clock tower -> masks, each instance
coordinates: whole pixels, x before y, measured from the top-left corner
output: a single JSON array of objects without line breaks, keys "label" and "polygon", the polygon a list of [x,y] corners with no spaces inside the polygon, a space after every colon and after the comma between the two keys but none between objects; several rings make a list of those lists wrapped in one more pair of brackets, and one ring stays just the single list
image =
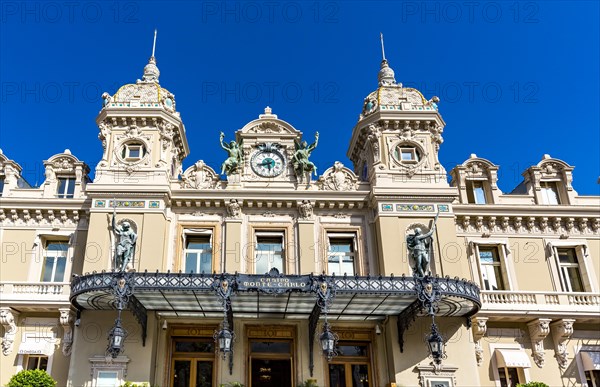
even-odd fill
[{"label": "clock tower", "polygon": [[[235,144],[229,145],[240,147],[243,159],[238,168],[234,171],[227,173],[227,189],[248,188],[309,188],[312,175],[316,175],[316,169],[309,171],[299,172],[295,167],[296,162],[295,158],[299,147],[303,146],[302,132],[297,130],[290,124],[280,119],[273,113],[271,107],[266,107],[263,114],[259,114],[259,118],[250,122],[236,132]],[[225,149],[229,149],[227,144],[223,144]],[[316,142],[312,147],[309,151],[316,147]]]}]

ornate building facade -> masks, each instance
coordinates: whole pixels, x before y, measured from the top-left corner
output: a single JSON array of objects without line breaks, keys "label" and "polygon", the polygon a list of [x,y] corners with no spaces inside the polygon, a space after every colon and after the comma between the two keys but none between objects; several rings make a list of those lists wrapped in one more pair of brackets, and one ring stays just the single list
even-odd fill
[{"label": "ornate building facade", "polygon": [[161,386],[212,386],[237,381],[249,386],[296,386],[311,378],[320,386],[511,386],[519,382],[542,381],[550,385],[600,386],[600,198],[579,196],[572,186],[572,166],[548,155],[523,173],[524,180],[511,194],[499,191],[497,164],[475,155],[448,172],[439,161],[445,124],[437,108],[437,96],[428,100],[417,90],[400,85],[385,58],[381,63],[378,88],[367,96],[346,152],[353,165],[317,166],[309,160],[311,152],[318,148],[318,134],[307,136],[266,108],[258,118],[220,139],[227,156],[221,166],[209,166],[200,159],[183,172],[182,164],[190,149],[174,95],[160,85],[155,57],[151,57],[142,79],[103,96],[104,104],[97,118],[102,154],[92,182],[88,175],[90,168],[67,150],[44,161],[46,179],[39,188],[31,188],[20,178],[21,167],[6,154],[0,154],[2,268],[0,272],[1,384],[20,369],[44,368],[63,386],[119,386],[127,380]]}]

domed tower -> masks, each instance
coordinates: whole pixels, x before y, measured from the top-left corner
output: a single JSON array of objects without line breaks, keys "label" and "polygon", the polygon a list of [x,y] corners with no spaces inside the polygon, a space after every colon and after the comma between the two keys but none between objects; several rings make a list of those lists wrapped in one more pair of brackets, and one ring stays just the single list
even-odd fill
[{"label": "domed tower", "polygon": [[438,153],[442,138],[442,134],[445,123],[438,111],[439,98],[435,96],[428,100],[417,89],[406,87],[396,81],[394,72],[385,57],[382,44],[383,57],[378,77],[378,88],[365,98],[362,111],[353,132],[347,155],[353,163],[356,174],[372,184],[374,191],[400,188],[421,193],[430,189],[449,189],[445,170],[438,160]]},{"label": "domed tower", "polygon": [[176,108],[175,96],[159,84],[159,71],[153,49],[153,53],[144,69],[143,77],[135,83],[123,85],[114,95],[103,94],[103,106],[96,120],[100,130],[99,136],[104,150],[102,158],[96,168],[94,187],[101,187],[105,185],[122,184],[125,190],[127,183],[133,190],[141,190],[140,185],[150,188],[159,186],[168,187],[171,180],[177,179],[182,169],[182,161],[190,153],[185,133],[185,127]]}]

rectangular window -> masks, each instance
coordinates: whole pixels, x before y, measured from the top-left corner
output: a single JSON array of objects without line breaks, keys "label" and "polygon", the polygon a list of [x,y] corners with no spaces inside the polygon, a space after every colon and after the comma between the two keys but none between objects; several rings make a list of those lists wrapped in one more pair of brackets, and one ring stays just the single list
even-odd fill
[{"label": "rectangular window", "polygon": [[0,177],[0,196],[1,198],[4,187],[4,183],[5,179],[4,177]]},{"label": "rectangular window", "polygon": [[475,204],[486,204],[487,201],[484,186],[484,181],[474,181],[470,180],[466,182],[467,190],[467,195],[468,203]]},{"label": "rectangular window", "polygon": [[185,250],[185,273],[212,273],[212,252],[211,239],[210,235],[195,235],[193,236],[187,236]]},{"label": "rectangular window", "polygon": [[559,270],[565,291],[578,292],[583,292],[584,290],[582,278],[575,248],[558,248],[557,252],[559,263]]},{"label": "rectangular window", "polygon": [[345,274],[350,275],[355,275],[355,235],[329,234],[328,237],[329,241],[328,256],[328,273],[331,274],[341,275]]},{"label": "rectangular window", "polygon": [[541,188],[542,204],[552,205],[556,205],[560,204],[558,190],[556,182],[540,182]]},{"label": "rectangular window", "polygon": [[129,143],[124,146],[122,152],[122,157],[129,161],[133,161],[141,159],[145,154],[145,148],[143,144],[137,143]]},{"label": "rectangular window", "polygon": [[479,246],[479,257],[482,280],[482,286],[484,290],[505,290],[502,274],[502,268],[497,246],[485,247]]},{"label": "rectangular window", "polygon": [[255,274],[263,274],[268,272],[273,268],[278,269],[280,273],[285,273],[284,260],[284,237],[283,233],[267,233],[260,232],[256,234],[255,263]]},{"label": "rectangular window", "polygon": [[98,371],[96,381],[96,387],[116,387],[120,385],[119,380],[119,375],[118,371]]},{"label": "rectangular window", "polygon": [[28,355],[27,358],[26,365],[26,369],[29,370],[38,369],[43,370],[47,370],[48,364],[48,357],[46,356],[34,355]]},{"label": "rectangular window", "polygon": [[73,178],[60,178],[58,179],[58,183],[57,194],[58,198],[73,198],[74,196],[75,179]]},{"label": "rectangular window", "polygon": [[498,369],[500,379],[500,383],[501,387],[516,387],[520,382],[519,369],[514,367],[503,367]]},{"label": "rectangular window", "polygon": [[68,244],[65,242],[49,241],[46,245],[44,252],[44,261],[41,278],[41,281],[46,282],[63,282],[64,278],[67,259]]}]

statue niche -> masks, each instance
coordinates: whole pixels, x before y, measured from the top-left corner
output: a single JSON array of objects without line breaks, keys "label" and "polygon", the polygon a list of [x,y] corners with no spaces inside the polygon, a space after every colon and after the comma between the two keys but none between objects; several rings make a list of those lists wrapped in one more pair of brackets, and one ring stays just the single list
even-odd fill
[{"label": "statue niche", "polygon": [[436,223],[440,212],[438,212],[433,222],[431,229],[427,232],[423,233],[423,229],[427,229],[424,225],[416,224],[411,225],[407,231],[412,229],[413,233],[406,236],[406,239],[410,257],[413,257],[413,277],[423,277],[431,274],[430,265],[430,259],[432,243],[432,239],[431,237],[435,231]]},{"label": "statue niche", "polygon": [[113,266],[115,270],[121,272],[133,270],[133,259],[138,235],[137,234],[137,226],[134,221],[125,218],[120,220],[118,223],[116,220],[116,214],[114,211],[113,213],[111,225],[113,231],[117,237],[114,250],[114,261]]}]

